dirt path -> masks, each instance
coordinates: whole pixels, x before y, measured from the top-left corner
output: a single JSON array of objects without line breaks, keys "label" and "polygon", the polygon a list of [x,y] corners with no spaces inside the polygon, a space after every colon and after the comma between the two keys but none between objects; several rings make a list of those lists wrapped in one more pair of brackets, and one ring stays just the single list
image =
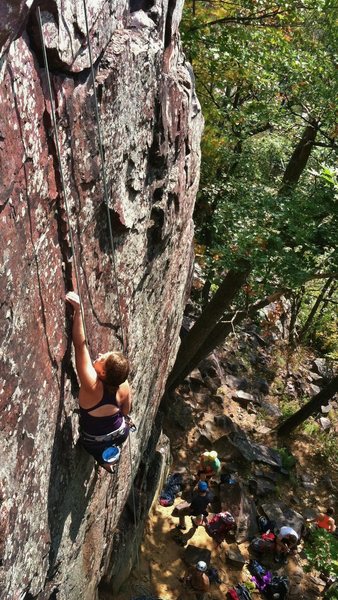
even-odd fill
[{"label": "dirt path", "polygon": [[[184,548],[173,539],[173,533],[178,520],[170,516],[174,507],[163,507],[157,504],[149,516],[141,549],[139,566],[134,569],[130,577],[114,600],[128,600],[141,595],[151,595],[162,600],[176,600],[184,589],[179,579],[186,571],[183,559]],[[205,448],[199,444],[200,428],[215,415],[227,415],[250,435],[255,437],[261,426],[266,424],[260,415],[250,414],[231,398],[231,393],[226,396],[223,404],[213,401],[210,393],[201,394],[185,393],[184,398],[191,408],[194,425],[185,431],[178,428],[168,420],[164,422],[164,431],[170,439],[173,458],[171,473],[184,468],[192,484],[195,479],[198,457]],[[213,583],[210,594],[210,600],[220,600],[225,598],[227,590],[233,585],[241,581],[250,582],[250,575],[245,565],[242,570],[231,566],[226,559],[226,550],[229,545],[225,542],[217,548],[202,526],[196,530],[192,528],[189,516],[187,522],[188,528],[183,537],[186,544],[209,549],[211,553],[211,565],[216,568],[223,583],[219,585]],[[314,480],[322,478],[324,465],[319,455],[314,456],[313,438],[304,434],[294,435],[289,447],[296,459],[299,466],[311,471]],[[278,495],[294,509],[302,513],[303,509],[307,507],[325,506],[329,496],[328,492],[322,489],[317,489],[310,494],[295,490],[295,483],[291,480],[286,480],[285,484],[279,487]],[[289,560],[287,567],[283,567],[282,572],[289,575],[297,572],[304,561],[299,556]],[[239,546],[244,557],[249,560],[248,543]],[[329,473],[334,481],[334,485],[338,487],[338,473]],[[265,438],[264,443],[268,444],[273,440]],[[276,571],[276,565],[272,561],[271,568]],[[177,497],[175,505],[182,500]],[[253,598],[257,597],[254,591]]]}]

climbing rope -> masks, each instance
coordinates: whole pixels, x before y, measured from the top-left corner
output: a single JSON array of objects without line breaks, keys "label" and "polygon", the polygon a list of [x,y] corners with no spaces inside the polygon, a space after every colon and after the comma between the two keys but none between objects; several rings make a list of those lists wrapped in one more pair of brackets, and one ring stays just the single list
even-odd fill
[{"label": "climbing rope", "polygon": [[43,57],[47,78],[48,88],[51,106],[51,112],[54,135],[54,139],[58,160],[62,191],[67,216],[70,242],[74,264],[74,269],[76,281],[80,302],[80,307],[86,344],[87,342],[88,344],[87,331],[84,314],[83,304],[80,291],[80,283],[79,272],[77,263],[72,230],[70,223],[70,213],[68,204],[61,158],[60,148],[58,138],[56,118],[52,92],[49,67],[43,33],[40,6],[37,10],[39,27],[42,45]]},{"label": "climbing rope", "polygon": [[113,267],[117,298],[118,302],[118,308],[122,339],[123,351],[126,356],[128,356],[127,339],[124,329],[124,325],[122,316],[121,301],[118,283],[116,262],[115,247],[111,223],[109,203],[109,198],[106,174],[105,165],[105,161],[103,145],[99,112],[98,102],[95,81],[95,74],[94,70],[91,45],[89,31],[87,11],[86,0],[83,0],[84,15],[85,19],[86,33],[91,72],[93,87],[95,111],[97,126],[99,152],[100,154],[102,178],[105,207],[106,206],[108,228],[111,251],[111,259]]},{"label": "climbing rope", "polygon": [[[106,207],[109,236],[111,251],[111,257],[114,274],[118,304],[118,308],[124,354],[128,357],[128,351],[127,340],[124,329],[121,306],[121,302],[118,283],[114,240],[113,235],[110,216],[108,188],[107,186],[104,151],[103,147],[100,120],[98,102],[95,81],[95,77],[89,31],[87,11],[86,0],[83,0],[84,15],[85,19],[87,41],[90,63],[93,88],[96,120],[97,122],[98,141],[101,163],[102,179],[103,185],[104,199]],[[135,493],[133,482],[133,466],[130,432],[128,438],[129,454],[130,468],[132,484],[131,488],[134,518],[134,522],[135,530],[137,527],[137,519]],[[139,566],[139,551],[137,543],[136,545],[136,558],[137,566]]]},{"label": "climbing rope", "polygon": [[[95,82],[95,78],[88,24],[86,1],[83,0],[87,39],[93,85],[96,117],[98,132],[98,141],[100,154],[103,186],[105,203],[107,211],[107,216],[109,236],[111,249],[111,257],[116,285],[116,289],[118,302],[118,308],[122,339],[123,349],[126,356],[128,355],[127,341],[124,330],[121,307],[121,302],[117,278],[117,273],[114,241],[113,236],[110,218],[108,190],[106,181],[105,164],[98,105]],[[37,11],[43,54],[44,63],[46,72],[51,106],[52,121],[60,175],[62,191],[68,222],[70,243],[74,260],[74,268],[78,292],[79,292],[81,314],[83,323],[86,342],[87,344],[87,332],[82,301],[80,291],[80,281],[72,231],[70,224],[70,213],[67,198],[59,144],[58,139],[57,126],[51,84],[49,67],[43,33],[40,7]],[[132,496],[135,528],[137,525],[137,519],[135,493],[133,483],[132,486]],[[131,444],[129,434],[128,438],[129,444],[129,457],[132,480],[133,482],[133,476]],[[138,566],[139,564],[139,554],[137,545],[136,556]]]}]

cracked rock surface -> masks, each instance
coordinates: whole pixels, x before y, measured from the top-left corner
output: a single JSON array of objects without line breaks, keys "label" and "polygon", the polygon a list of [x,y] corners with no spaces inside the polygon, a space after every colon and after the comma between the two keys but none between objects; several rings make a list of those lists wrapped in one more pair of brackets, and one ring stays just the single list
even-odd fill
[{"label": "cracked rock surface", "polygon": [[[97,598],[97,586],[105,578],[113,550],[111,542],[152,429],[152,425],[178,345],[182,313],[189,288],[192,261],[193,209],[198,184],[202,119],[190,68],[182,52],[178,31],[183,1],[164,2],[87,0],[89,28],[99,106],[109,205],[105,207],[92,82],[82,0],[47,0],[41,4],[42,29],[48,58],[68,211],[67,215],[60,177],[42,49],[35,6],[18,0],[0,4],[0,230],[1,242],[0,291],[0,434],[2,453],[0,468],[0,597],[16,600],[27,598],[68,600]],[[120,346],[123,331],[132,367],[131,382],[134,392],[133,418],[139,426],[131,441],[132,462],[125,448],[115,476],[96,472],[93,461],[78,445],[77,379],[70,340],[70,319],[64,303],[65,292],[75,285],[75,264],[78,268],[91,356]],[[108,213],[114,238],[116,274],[113,270],[108,232]],[[70,242],[70,232],[74,242],[74,257]],[[119,312],[116,283],[120,294]]]}]

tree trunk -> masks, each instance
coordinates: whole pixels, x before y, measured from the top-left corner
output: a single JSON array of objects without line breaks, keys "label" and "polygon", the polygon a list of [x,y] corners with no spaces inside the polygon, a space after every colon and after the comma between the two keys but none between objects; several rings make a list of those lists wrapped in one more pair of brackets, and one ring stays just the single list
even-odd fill
[{"label": "tree trunk", "polygon": [[176,388],[192,370],[197,367],[200,362],[218,346],[223,343],[226,338],[234,329],[235,325],[237,325],[245,318],[254,316],[257,311],[265,306],[278,299],[286,290],[282,290],[272,295],[266,297],[250,306],[247,310],[238,311],[229,315],[225,315],[224,319],[216,324],[204,341],[193,355],[185,367],[181,369],[180,374],[171,382],[170,389]]},{"label": "tree trunk", "polygon": [[206,306],[201,315],[184,339],[182,339],[176,360],[172,371],[167,383],[167,390],[177,386],[178,382],[182,380],[182,374],[190,363],[197,352],[231,303],[246,280],[250,271],[248,261],[242,260],[238,262],[238,267],[229,271],[213,297]]},{"label": "tree trunk", "polygon": [[333,278],[328,278],[325,283],[314,304],[302,329],[299,334],[298,338],[298,342],[301,342],[303,340],[311,325],[322,301],[323,301],[327,291],[331,285]]},{"label": "tree trunk", "polygon": [[282,185],[279,191],[279,195],[282,195],[291,191],[297,184],[306,166],[312,150],[316,137],[318,129],[318,123],[313,119],[306,127],[300,140],[293,152],[285,171],[282,182]]},{"label": "tree trunk", "polygon": [[203,287],[201,296],[202,298],[202,303],[203,309],[206,307],[209,301],[209,295],[211,288],[211,281],[208,279],[207,279]]},{"label": "tree trunk", "polygon": [[278,435],[283,436],[287,435],[303,422],[310,416],[319,410],[320,410],[321,405],[326,405],[338,390],[338,376],[335,376],[327,386],[316,395],[312,399],[293,415],[284,421],[281,425],[277,427],[276,431]]},{"label": "tree trunk", "polygon": [[331,298],[335,291],[336,287],[336,282],[337,281],[333,280],[331,287],[328,292],[324,300],[323,301],[322,306],[319,312],[318,316],[316,320],[320,320],[325,310],[329,303]]},{"label": "tree trunk", "polygon": [[291,303],[291,315],[289,329],[289,342],[294,348],[296,341],[296,330],[295,332],[296,323],[304,293],[303,286],[300,291],[292,296]]}]

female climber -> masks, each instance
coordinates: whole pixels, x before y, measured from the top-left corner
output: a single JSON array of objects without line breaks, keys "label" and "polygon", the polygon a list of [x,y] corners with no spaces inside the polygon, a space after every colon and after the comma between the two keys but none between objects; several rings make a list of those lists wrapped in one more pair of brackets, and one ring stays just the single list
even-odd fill
[{"label": "female climber", "polygon": [[74,292],[68,292],[65,300],[73,306],[73,318],[72,337],[75,350],[76,368],[81,383],[79,394],[81,438],[82,445],[95,459],[102,466],[109,472],[113,472],[113,465],[120,459],[120,447],[129,435],[130,421],[128,417],[131,407],[131,391],[127,379],[129,371],[129,364],[127,358],[118,352],[108,352],[100,355],[95,361],[91,361],[85,338],[81,312],[79,296]]}]

